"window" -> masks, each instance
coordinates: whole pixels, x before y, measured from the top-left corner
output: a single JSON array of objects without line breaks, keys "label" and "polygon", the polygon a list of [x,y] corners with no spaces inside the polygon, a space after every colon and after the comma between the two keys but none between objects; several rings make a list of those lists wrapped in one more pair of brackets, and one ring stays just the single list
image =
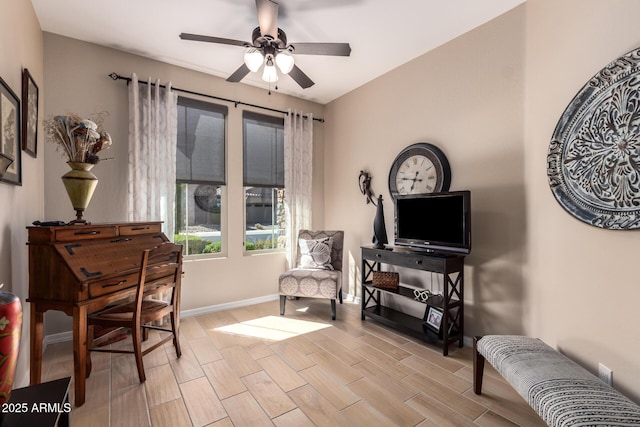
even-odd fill
[{"label": "window", "polygon": [[226,180],[225,161],[226,125],[227,107],[187,98],[178,97],[178,128],[176,162],[176,216],[175,242],[184,245],[186,255],[222,252],[222,218]]},{"label": "window", "polygon": [[284,202],[284,119],[259,114],[245,111],[243,115],[243,148],[246,228],[245,235],[245,251],[284,248],[285,221]]}]

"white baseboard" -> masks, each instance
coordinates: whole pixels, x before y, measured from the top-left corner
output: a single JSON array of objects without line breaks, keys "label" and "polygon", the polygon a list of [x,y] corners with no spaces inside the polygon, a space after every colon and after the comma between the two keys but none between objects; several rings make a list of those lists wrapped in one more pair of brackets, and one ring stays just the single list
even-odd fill
[{"label": "white baseboard", "polygon": [[278,300],[280,295],[274,294],[265,296],[221,304],[199,308],[181,311],[180,314],[181,318],[186,318],[220,311],[263,303]]},{"label": "white baseboard", "polygon": [[[236,308],[272,301],[277,300],[280,296],[277,294],[250,299],[199,308],[181,311],[180,316],[184,318],[190,317]],[[45,335],[43,339],[43,353],[49,344],[72,341],[73,339],[73,335],[72,330],[60,333]]]},{"label": "white baseboard", "polygon": [[48,344],[54,344],[56,343],[72,341],[73,339],[73,335],[72,331],[67,331],[65,332],[47,335],[44,336],[43,341],[43,353]]}]

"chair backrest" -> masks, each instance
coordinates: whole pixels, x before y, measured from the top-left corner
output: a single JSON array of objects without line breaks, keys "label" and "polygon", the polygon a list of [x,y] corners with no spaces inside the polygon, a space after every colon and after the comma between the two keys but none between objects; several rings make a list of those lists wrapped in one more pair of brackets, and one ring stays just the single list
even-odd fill
[{"label": "chair backrest", "polygon": [[182,267],[182,245],[178,245],[168,242],[166,242],[154,248],[143,251],[140,267],[138,286],[136,297],[136,311],[139,315],[143,297],[161,293],[172,289],[171,301],[171,305],[179,307],[180,290]]},{"label": "chair backrest", "polygon": [[[342,257],[343,259],[344,231],[308,230],[300,230],[299,232],[298,239],[319,239],[327,237],[331,237],[333,241],[331,255],[331,264],[335,271],[342,271],[343,266]],[[300,264],[301,255],[299,249],[298,241],[295,242],[298,247],[296,261],[296,265]]]}]

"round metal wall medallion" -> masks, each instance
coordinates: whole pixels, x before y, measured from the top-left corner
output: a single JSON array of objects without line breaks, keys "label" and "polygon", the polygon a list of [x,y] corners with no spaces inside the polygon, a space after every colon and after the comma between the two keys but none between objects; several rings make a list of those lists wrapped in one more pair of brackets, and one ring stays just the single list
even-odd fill
[{"label": "round metal wall medallion", "polygon": [[608,229],[640,229],[640,49],[636,49],[622,56],[605,67],[582,88],[567,107],[556,126],[550,143],[547,160],[549,185],[556,199],[565,210],[578,219],[593,226]]}]

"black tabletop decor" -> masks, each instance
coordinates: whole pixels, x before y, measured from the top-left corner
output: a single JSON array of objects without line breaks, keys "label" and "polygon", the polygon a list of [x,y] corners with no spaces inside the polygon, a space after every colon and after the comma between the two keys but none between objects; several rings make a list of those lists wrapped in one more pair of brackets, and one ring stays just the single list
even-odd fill
[{"label": "black tabletop decor", "polygon": [[382,201],[382,195],[379,195],[376,203],[374,194],[371,189],[371,176],[368,171],[361,170],[358,179],[361,193],[366,196],[366,204],[372,203],[376,208],[376,215],[374,219],[373,230],[373,235],[372,242],[376,248],[384,248],[387,243],[388,243]]}]

